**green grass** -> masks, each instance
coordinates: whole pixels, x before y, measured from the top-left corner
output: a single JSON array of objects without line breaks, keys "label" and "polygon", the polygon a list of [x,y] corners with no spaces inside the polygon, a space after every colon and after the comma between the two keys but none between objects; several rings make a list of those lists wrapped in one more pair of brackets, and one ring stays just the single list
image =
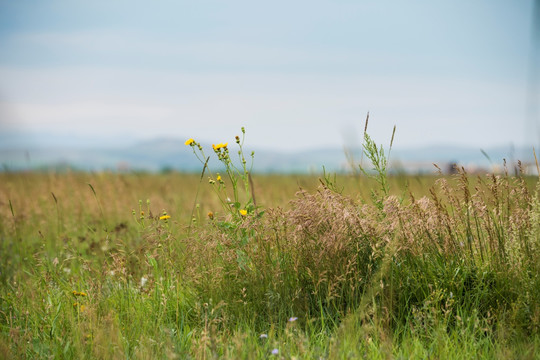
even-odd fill
[{"label": "green grass", "polygon": [[[462,358],[540,358],[540,205],[535,177],[485,176],[387,176],[382,166],[374,179],[367,170],[363,176],[315,176],[254,175],[251,184],[239,175],[233,208],[224,198],[233,192],[229,178],[218,188],[207,181],[211,173],[200,174],[26,173],[0,174],[0,358],[114,359],[119,358],[147,359],[280,358],[315,359]],[[245,217],[236,211],[243,206],[250,211]],[[171,217],[160,219],[164,212]]]}]

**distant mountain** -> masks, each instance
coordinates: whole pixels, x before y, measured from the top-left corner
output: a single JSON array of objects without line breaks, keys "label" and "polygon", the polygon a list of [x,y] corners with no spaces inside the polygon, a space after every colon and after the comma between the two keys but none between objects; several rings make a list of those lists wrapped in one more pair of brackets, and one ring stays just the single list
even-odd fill
[{"label": "distant mountain", "polygon": [[[184,145],[184,140],[175,138],[159,138],[140,142],[129,145],[121,145],[116,142],[106,146],[76,146],[72,143],[62,146],[40,143],[22,146],[16,142],[4,143],[0,146],[0,163],[5,171],[13,171],[43,169],[60,169],[69,168],[86,171],[110,170],[115,171],[145,171],[154,172],[172,170],[195,172],[201,171],[203,165],[194,155],[191,148]],[[510,165],[519,159],[525,163],[532,164],[534,160],[532,149],[505,147],[496,147],[482,150],[478,148],[451,146],[432,146],[413,148],[394,148],[390,155],[390,171],[419,172],[435,172],[434,162],[444,170],[454,163],[462,165],[472,170],[485,169],[490,171],[494,168],[502,166],[505,158]],[[281,152],[273,150],[246,148],[246,155],[249,165],[251,150],[255,151],[253,171],[257,172],[304,173],[320,173],[324,169],[330,172],[341,172],[351,170],[343,148],[318,148],[294,152]],[[210,144],[203,144],[207,156],[211,156],[210,166],[219,169],[220,165],[215,158]],[[347,149],[356,163],[362,159],[361,149]],[[231,158],[237,159],[236,144],[230,144]],[[364,156],[364,167],[369,168]]]}]

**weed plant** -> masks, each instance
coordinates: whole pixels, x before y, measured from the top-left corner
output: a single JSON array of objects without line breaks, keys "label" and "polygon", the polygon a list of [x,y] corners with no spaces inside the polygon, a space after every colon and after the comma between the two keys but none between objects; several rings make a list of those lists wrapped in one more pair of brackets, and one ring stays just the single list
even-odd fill
[{"label": "weed plant", "polygon": [[0,193],[0,358],[112,359],[317,358],[538,358],[540,346],[540,198],[536,180],[521,173],[471,177],[462,169],[452,177],[394,177],[387,174],[387,153],[364,132],[364,156],[368,164],[361,164],[355,178],[324,176],[320,181],[315,177],[252,176],[244,154],[243,138],[235,137],[236,150],[224,142],[213,146],[211,156],[217,156],[223,167],[218,171],[208,168],[208,158],[201,145],[191,138],[186,143],[201,161],[201,173],[157,175],[133,174],[1,174]]}]

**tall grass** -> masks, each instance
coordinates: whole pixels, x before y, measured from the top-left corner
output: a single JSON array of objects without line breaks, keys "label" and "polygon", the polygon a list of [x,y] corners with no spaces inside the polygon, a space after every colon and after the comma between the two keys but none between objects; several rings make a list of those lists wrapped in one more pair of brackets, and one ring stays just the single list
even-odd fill
[{"label": "tall grass", "polygon": [[[7,358],[246,358],[535,358],[540,350],[540,200],[535,178],[505,174],[471,177],[462,170],[457,175],[419,178],[387,176],[383,150],[369,137],[364,158],[371,161],[357,177],[288,177],[251,175],[240,148],[239,164],[230,159],[228,146],[215,146],[214,153],[222,158],[225,168],[218,180],[217,170],[206,168],[206,156],[202,155],[201,174],[144,175],[92,174],[1,174],[0,199],[1,272],[0,277],[0,356]],[[193,140],[194,151],[202,151]]]}]

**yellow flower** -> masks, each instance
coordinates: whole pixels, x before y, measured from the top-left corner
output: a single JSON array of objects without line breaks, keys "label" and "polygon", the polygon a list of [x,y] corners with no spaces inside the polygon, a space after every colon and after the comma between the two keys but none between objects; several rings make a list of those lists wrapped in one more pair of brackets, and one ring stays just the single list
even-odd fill
[{"label": "yellow flower", "polygon": [[172,218],[168,215],[162,215],[164,216],[160,216],[159,219],[162,220],[166,220],[170,218]]},{"label": "yellow flower", "polygon": [[185,145],[188,146],[194,143],[195,142],[193,138],[191,138],[185,141]]},{"label": "yellow flower", "polygon": [[212,220],[213,220],[214,216],[213,212],[209,211],[211,212],[208,212],[207,216]]},{"label": "yellow flower", "polygon": [[239,213],[243,216],[247,216],[247,212],[248,214],[247,210],[243,209],[242,209],[238,211],[240,212]]},{"label": "yellow flower", "polygon": [[214,144],[212,145],[212,149],[213,147],[214,151],[216,151],[223,148],[227,148],[228,144],[229,143],[220,143],[216,145]]},{"label": "yellow flower", "polygon": [[216,179],[218,181],[222,181],[222,179],[220,175],[218,175]]}]

